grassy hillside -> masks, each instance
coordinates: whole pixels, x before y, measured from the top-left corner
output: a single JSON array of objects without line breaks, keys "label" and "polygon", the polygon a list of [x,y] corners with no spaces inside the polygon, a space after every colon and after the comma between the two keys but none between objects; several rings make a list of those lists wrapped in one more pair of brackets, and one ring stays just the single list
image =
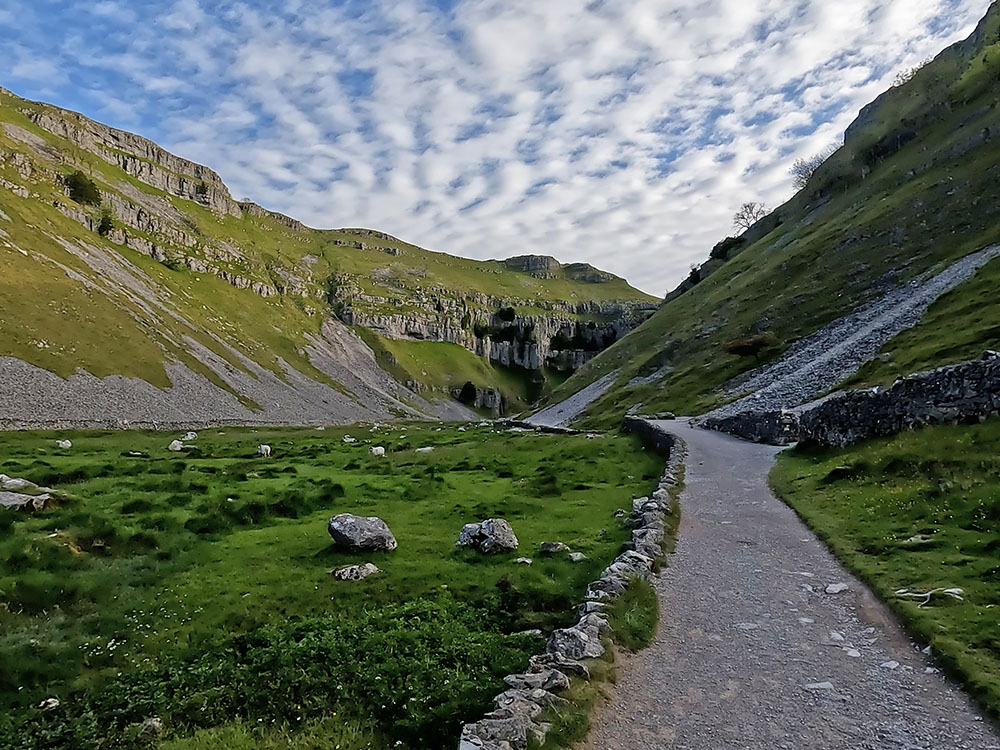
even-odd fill
[{"label": "grassy hillside", "polygon": [[[725,343],[758,332],[773,331],[781,344],[768,354],[775,357],[787,346],[892,287],[1000,240],[996,209],[1000,199],[1000,8],[995,3],[973,38],[944,52],[905,84],[891,90],[863,112],[841,148],[815,174],[803,190],[748,232],[743,246],[697,285],[667,302],[650,320],[607,350],[558,388],[550,400],[562,399],[609,372],[619,372],[615,387],[591,406],[582,424],[611,425],[633,404],[642,403],[645,410],[700,414],[721,402],[720,386],[758,363],[751,357],[741,358],[723,352]],[[995,321],[1000,319],[1000,300],[985,291],[996,272],[995,265],[951,294],[948,308],[963,308],[961,346],[952,343],[954,333],[944,321],[923,328],[919,347],[912,338],[895,342],[894,372],[942,364],[981,348],[1000,346]]]},{"label": "grassy hillside", "polygon": [[[838,556],[888,602],[920,640],[930,644],[936,658],[995,714],[1000,713],[1000,606],[996,552],[1000,544],[1000,504],[995,493],[1000,477],[1000,420],[993,419],[981,425],[929,428],[890,439],[874,440],[844,449],[798,450],[782,454],[771,478],[775,489],[831,547]],[[963,589],[963,602],[939,594],[921,607],[921,600],[899,597],[894,592],[905,588],[922,592],[955,587]]]},{"label": "grassy hillside", "polygon": [[[602,273],[598,284],[574,266],[559,266],[542,275],[515,270],[499,261],[480,262],[429,251],[380,233],[367,230],[315,230],[249,203],[234,202],[219,177],[206,168],[169,155],[151,143],[92,122],[77,114],[22,99],[0,88],[0,255],[6,272],[0,280],[0,355],[13,356],[65,377],[79,367],[97,376],[115,374],[142,378],[161,387],[169,382],[163,364],[176,359],[226,388],[218,373],[196,350],[203,348],[235,369],[247,371],[246,358],[284,378],[284,363],[321,383],[331,379],[316,369],[306,349],[338,309],[346,306],[372,314],[437,316],[441,310],[489,314],[504,303],[526,312],[587,319],[591,314],[576,311],[578,303],[646,303],[651,299],[618,278]],[[64,181],[78,171],[99,190],[96,203],[74,197]],[[476,384],[499,387],[502,377]],[[511,248],[511,255],[530,252],[530,248]]]},{"label": "grassy hillside", "polygon": [[[471,428],[465,432],[412,425],[334,429],[204,431],[183,454],[168,452],[169,434],[149,432],[0,433],[0,471],[54,487],[74,498],[40,514],[0,512],[0,745],[6,748],[148,748],[137,736],[140,722],[155,715],[166,725],[163,748],[311,748],[341,741],[344,748],[446,747],[456,743],[460,722],[479,718],[502,687],[501,676],[520,669],[543,646],[539,638],[514,633],[564,625],[586,587],[619,551],[631,530],[613,515],[636,496],[648,493],[662,471],[662,460],[630,438],[587,439]],[[326,520],[340,511],[381,516],[400,543],[394,552],[354,555],[333,549]],[[520,540],[519,553],[486,557],[454,546],[463,523],[506,516]],[[361,582],[336,582],[328,573],[334,566],[373,561],[384,572]],[[541,541],[563,541],[588,557],[575,564],[565,555],[538,556]],[[50,696],[61,700],[60,708],[44,712],[35,707]],[[260,441],[273,446],[271,460],[255,456]],[[371,444],[386,446],[387,457],[369,456]],[[57,449],[55,438],[71,437],[72,449]],[[513,562],[519,554],[536,559],[530,567]],[[571,480],[555,467],[573,464]],[[341,442],[351,432],[357,443]]]}]

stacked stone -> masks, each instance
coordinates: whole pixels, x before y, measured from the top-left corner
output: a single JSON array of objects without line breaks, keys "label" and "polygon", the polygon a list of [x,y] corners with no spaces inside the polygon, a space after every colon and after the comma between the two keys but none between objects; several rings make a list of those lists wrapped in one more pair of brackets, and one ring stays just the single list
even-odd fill
[{"label": "stacked stone", "polygon": [[598,658],[605,653],[604,638],[612,632],[606,613],[608,605],[624,592],[631,580],[650,578],[656,561],[663,553],[663,544],[666,534],[666,517],[670,509],[670,490],[678,484],[684,456],[681,440],[670,436],[673,443],[665,472],[652,496],[634,500],[631,515],[633,526],[632,538],[625,551],[617,557],[587,589],[585,600],[578,609],[578,621],[571,627],[554,631],[549,637],[544,654],[531,657],[526,673],[507,675],[503,681],[510,687],[494,699],[494,709],[479,721],[463,726],[459,750],[525,750],[530,740],[542,744],[551,725],[539,719],[546,709],[567,703],[556,693],[569,687],[571,674],[589,681],[590,672],[584,660]]}]

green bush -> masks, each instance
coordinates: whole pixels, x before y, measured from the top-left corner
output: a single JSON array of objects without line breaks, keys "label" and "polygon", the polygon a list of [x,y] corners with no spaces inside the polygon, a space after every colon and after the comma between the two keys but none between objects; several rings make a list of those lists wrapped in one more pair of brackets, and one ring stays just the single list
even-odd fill
[{"label": "green bush", "polygon": [[107,237],[115,228],[115,224],[112,216],[110,210],[105,210],[102,214],[100,221],[97,227],[97,233],[102,237]]},{"label": "green bush", "polygon": [[100,205],[101,201],[101,194],[96,184],[87,175],[77,170],[64,178],[64,181],[69,191],[70,198],[80,204]]}]

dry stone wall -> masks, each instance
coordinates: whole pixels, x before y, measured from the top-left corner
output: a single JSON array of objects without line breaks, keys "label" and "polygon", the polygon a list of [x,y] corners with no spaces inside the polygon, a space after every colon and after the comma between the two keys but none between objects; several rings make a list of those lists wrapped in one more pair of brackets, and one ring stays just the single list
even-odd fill
[{"label": "dry stone wall", "polygon": [[749,411],[727,417],[703,419],[702,426],[732,434],[756,442],[783,445],[799,442],[831,446],[844,446],[869,438],[889,435],[926,425],[952,423],[971,423],[997,416],[1000,411],[1000,353],[989,351],[980,359],[916,374],[898,380],[890,387],[841,392],[796,409],[757,412]]}]

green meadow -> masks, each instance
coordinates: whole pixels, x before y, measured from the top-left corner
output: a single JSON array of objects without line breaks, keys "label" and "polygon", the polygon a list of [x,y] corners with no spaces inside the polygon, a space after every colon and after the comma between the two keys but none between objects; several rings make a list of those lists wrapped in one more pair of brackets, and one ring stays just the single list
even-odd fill
[{"label": "green meadow", "polygon": [[[653,488],[663,461],[630,436],[560,436],[500,431],[485,425],[466,429],[428,425],[361,425],[332,429],[214,429],[202,431],[183,453],[166,450],[177,434],[154,432],[0,433],[0,472],[54,488],[64,496],[57,506],[38,513],[1,512],[0,529],[0,694],[3,704],[0,745],[13,748],[426,748],[451,746],[462,724],[488,710],[505,674],[525,668],[529,656],[543,649],[543,638],[522,631],[567,625],[587,585],[610,562],[630,533],[614,512]],[[342,512],[379,516],[389,524],[400,545],[394,552],[355,554],[335,550],[325,527],[329,516]],[[517,553],[487,557],[454,545],[463,523],[505,516],[521,541]],[[383,572],[364,581],[338,582],[329,574],[336,566],[373,561]],[[536,554],[541,541],[562,541],[588,558],[584,562]],[[151,716],[161,719],[165,731],[154,737],[140,727]],[[261,442],[273,447],[269,460],[255,455]],[[372,444],[386,447],[384,458],[369,455]],[[38,708],[49,697],[60,700],[55,709]],[[55,440],[69,437],[73,448],[59,449]],[[534,558],[531,566],[514,564],[519,555]]]}]

